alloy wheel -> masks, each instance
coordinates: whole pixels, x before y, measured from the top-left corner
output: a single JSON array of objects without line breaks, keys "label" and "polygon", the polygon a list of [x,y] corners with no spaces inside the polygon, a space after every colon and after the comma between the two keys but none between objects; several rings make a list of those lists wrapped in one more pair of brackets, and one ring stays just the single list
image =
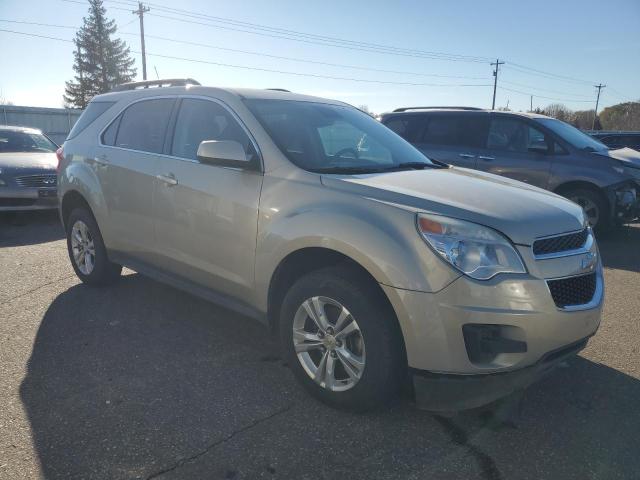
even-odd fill
[{"label": "alloy wheel", "polygon": [[353,315],[339,302],[328,297],[316,296],[307,299],[297,309],[293,323],[293,343],[297,357],[306,373],[321,387],[331,391],[344,391],[353,388],[361,378],[365,367],[365,345],[361,330]]},{"label": "alloy wheel", "polygon": [[71,244],[73,257],[76,265],[82,274],[86,275],[90,275],[95,266],[95,249],[94,242],[88,227],[83,221],[77,220],[74,224],[71,231]]},{"label": "alloy wheel", "polygon": [[590,199],[584,196],[578,195],[568,198],[573,202],[581,206],[586,216],[590,226],[594,226],[598,223],[600,216],[599,208],[597,204]]}]

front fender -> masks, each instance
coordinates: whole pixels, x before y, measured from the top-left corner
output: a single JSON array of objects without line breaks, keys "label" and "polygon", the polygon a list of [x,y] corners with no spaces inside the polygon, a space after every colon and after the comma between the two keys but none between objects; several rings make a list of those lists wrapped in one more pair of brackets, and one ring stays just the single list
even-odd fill
[{"label": "front fender", "polygon": [[[418,234],[415,224],[415,213],[402,208],[362,197],[335,192],[328,198],[326,189],[320,185],[308,185],[299,192],[288,192],[281,198],[267,194],[263,198],[258,230],[255,269],[257,303],[259,308],[266,310],[269,285],[276,268],[288,255],[303,248],[320,247],[338,252],[352,259],[364,268],[381,284],[402,289],[429,292],[439,291],[460,275],[433,253]],[[286,207],[291,197],[307,201],[290,209]]]}]

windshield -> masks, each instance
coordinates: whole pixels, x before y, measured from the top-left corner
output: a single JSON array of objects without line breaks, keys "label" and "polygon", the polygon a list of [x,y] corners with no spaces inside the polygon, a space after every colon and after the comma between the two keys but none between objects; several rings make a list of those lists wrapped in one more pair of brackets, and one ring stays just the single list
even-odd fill
[{"label": "windshield", "polygon": [[539,119],[536,120],[553,131],[562,138],[576,148],[593,151],[608,150],[607,146],[591,137],[580,130],[560,120],[549,118]]},{"label": "windshield", "polygon": [[33,132],[13,130],[0,130],[0,153],[11,152],[11,153],[20,152],[55,152],[57,148],[55,144],[42,134]]},{"label": "windshield", "polygon": [[368,115],[352,107],[311,102],[280,100],[254,100],[246,100],[247,105],[283,153],[297,166],[310,171],[332,173],[366,173],[411,168],[436,167],[433,163],[403,139]]}]

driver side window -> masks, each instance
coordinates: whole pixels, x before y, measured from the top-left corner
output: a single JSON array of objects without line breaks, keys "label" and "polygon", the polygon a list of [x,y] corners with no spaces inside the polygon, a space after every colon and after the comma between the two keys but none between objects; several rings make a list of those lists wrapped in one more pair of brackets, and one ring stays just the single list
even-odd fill
[{"label": "driver side window", "polygon": [[241,143],[249,159],[257,159],[257,154],[249,137],[233,116],[222,106],[212,101],[188,98],[182,100],[176,123],[171,150],[171,155],[178,157],[197,160],[197,151],[201,142],[207,140],[231,140]]},{"label": "driver side window", "polygon": [[518,119],[510,118],[495,118],[491,120],[487,143],[487,148],[491,149],[523,153],[534,151],[542,152],[548,149],[547,138],[543,132]]}]

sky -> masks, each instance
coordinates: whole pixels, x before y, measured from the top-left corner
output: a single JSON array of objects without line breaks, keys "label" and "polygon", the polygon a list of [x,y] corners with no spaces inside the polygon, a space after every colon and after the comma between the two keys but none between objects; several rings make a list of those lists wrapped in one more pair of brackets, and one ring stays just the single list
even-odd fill
[{"label": "sky", "polygon": [[[148,78],[194,78],[204,85],[258,88],[284,88],[296,92],[336,99],[380,113],[404,106],[455,105],[490,107],[493,93],[492,60],[506,61],[499,71],[496,106],[528,111],[533,94],[533,108],[561,102],[575,111],[594,108],[597,82],[607,85],[602,91],[599,108],[640,98],[640,0],[540,0],[533,2],[498,0],[417,1],[339,0],[308,1],[293,0],[240,0],[232,2],[197,0],[150,0],[145,22]],[[61,107],[65,81],[73,78],[73,43],[0,31],[0,99],[17,105]],[[86,0],[0,0],[0,29],[71,40],[87,12]],[[136,6],[132,0],[104,0],[108,18],[116,19],[118,34],[131,47],[140,79],[142,75],[138,18],[131,12]],[[14,22],[28,22],[59,25],[65,28]],[[276,28],[300,33],[295,36]]]}]

